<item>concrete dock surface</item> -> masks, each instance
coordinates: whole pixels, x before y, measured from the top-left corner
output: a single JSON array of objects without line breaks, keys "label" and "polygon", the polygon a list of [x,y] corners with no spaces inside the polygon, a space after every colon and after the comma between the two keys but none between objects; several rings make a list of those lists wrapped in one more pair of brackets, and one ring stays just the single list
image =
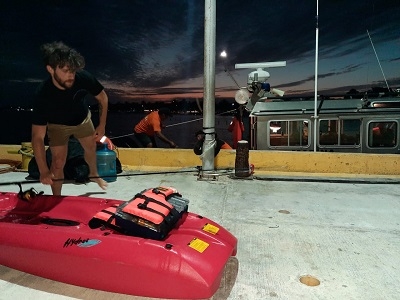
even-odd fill
[{"label": "concrete dock surface", "polygon": [[[226,228],[238,238],[237,256],[228,262],[220,288],[212,299],[248,300],[259,299],[302,299],[351,300],[400,299],[400,185],[398,181],[348,180],[317,179],[297,177],[289,180],[284,177],[256,177],[245,179],[233,179],[230,172],[220,172],[215,180],[199,180],[196,172],[143,175],[125,170],[115,182],[110,183],[106,193],[94,183],[82,184],[66,183],[63,188],[63,195],[87,195],[91,197],[103,197],[127,200],[144,189],[162,185],[175,187],[184,197],[190,200],[189,210],[208,217]],[[98,291],[52,281],[0,266],[0,299],[58,299],[152,299]],[[26,180],[27,172],[9,172],[0,175],[0,182],[12,184],[0,186],[1,191],[18,191],[18,186],[12,183]],[[32,188],[50,194],[50,187],[35,183],[23,184],[24,189]]]}]

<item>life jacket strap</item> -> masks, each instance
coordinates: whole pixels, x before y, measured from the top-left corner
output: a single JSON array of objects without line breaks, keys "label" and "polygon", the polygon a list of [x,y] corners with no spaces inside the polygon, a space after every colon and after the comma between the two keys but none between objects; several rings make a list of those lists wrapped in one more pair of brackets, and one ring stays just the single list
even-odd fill
[{"label": "life jacket strap", "polygon": [[169,211],[171,211],[171,207],[164,203],[155,199],[142,194],[138,194],[134,197],[136,198],[140,198],[146,200],[142,203],[140,203],[136,206],[140,209],[145,209],[152,212],[156,213],[164,217],[166,217],[166,215],[153,209],[148,207],[148,204],[151,202],[155,203],[165,208]]},{"label": "life jacket strap", "polygon": [[93,228],[98,228],[102,226],[112,229],[119,232],[123,232],[123,231],[120,227],[116,225],[115,220],[115,213],[117,209],[118,205],[114,203],[114,205],[102,210],[95,215],[89,222],[88,224],[90,228],[95,229]]}]

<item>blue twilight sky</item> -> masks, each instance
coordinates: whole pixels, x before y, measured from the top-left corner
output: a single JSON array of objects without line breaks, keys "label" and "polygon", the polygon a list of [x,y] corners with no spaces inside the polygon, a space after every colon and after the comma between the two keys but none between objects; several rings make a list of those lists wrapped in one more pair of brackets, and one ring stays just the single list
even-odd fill
[{"label": "blue twilight sky", "polygon": [[[156,100],[196,97],[202,97],[203,88],[204,18],[204,1],[200,0],[40,0],[0,0],[0,104],[30,104],[32,95],[38,83],[47,76],[41,61],[39,48],[41,44],[57,40],[63,41],[81,52],[86,57],[86,69],[91,72],[103,83],[110,95],[110,102],[151,99]],[[244,87],[249,70],[234,70],[234,64],[252,62],[287,61],[287,67],[269,69],[271,86],[285,91],[287,95],[303,94],[314,95],[317,2],[310,0],[217,0],[216,41],[216,97],[233,97],[237,89],[236,85],[224,70],[224,63],[238,83]],[[319,5],[318,94],[342,94],[353,88],[362,91],[372,86],[386,87],[384,78],[367,32],[369,32],[385,76],[390,87],[400,87],[400,0],[320,0]],[[223,61],[218,55],[222,50],[226,50],[229,56]]]}]

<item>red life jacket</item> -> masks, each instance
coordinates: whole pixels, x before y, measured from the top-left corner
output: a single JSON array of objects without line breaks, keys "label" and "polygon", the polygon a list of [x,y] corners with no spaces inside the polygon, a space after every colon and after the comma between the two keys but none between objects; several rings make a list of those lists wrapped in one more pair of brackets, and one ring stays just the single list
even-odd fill
[{"label": "red life jacket", "polygon": [[121,231],[120,227],[116,225],[115,218],[115,214],[119,205],[116,205],[116,204],[100,211],[90,220],[88,224],[91,229],[99,228],[99,227],[103,226],[108,227],[117,231]]},{"label": "red life jacket", "polygon": [[158,225],[165,219],[174,207],[167,201],[167,197],[173,194],[177,194],[176,190],[172,188],[160,187],[155,188],[146,190],[141,193],[137,194],[133,199],[121,205],[121,206],[118,210],[118,212],[126,213],[130,215],[136,216],[143,219],[151,222]]},{"label": "red life jacket", "polygon": [[117,221],[122,219],[125,221],[132,222],[144,227],[157,231],[158,231],[163,223],[168,223],[171,218],[175,222],[180,217],[178,212],[171,203],[166,200],[175,195],[179,197],[181,196],[176,189],[168,187],[159,187],[151,189],[145,190],[138,194],[130,200],[120,205],[115,205],[100,211],[90,220],[89,225],[90,228],[98,228],[102,226],[108,227],[117,231],[126,233],[125,232],[130,229],[120,225],[128,223]]}]

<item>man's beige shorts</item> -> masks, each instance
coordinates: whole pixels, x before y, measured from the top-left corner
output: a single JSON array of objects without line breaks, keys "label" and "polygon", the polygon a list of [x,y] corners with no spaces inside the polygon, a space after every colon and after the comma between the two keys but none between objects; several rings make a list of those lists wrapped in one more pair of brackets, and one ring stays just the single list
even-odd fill
[{"label": "man's beige shorts", "polygon": [[89,110],[88,116],[85,119],[81,124],[75,126],[71,126],[56,124],[48,124],[47,128],[47,132],[49,144],[49,146],[58,146],[67,145],[69,139],[72,135],[77,138],[83,138],[94,134],[95,131],[94,126],[91,120],[91,114]]}]

